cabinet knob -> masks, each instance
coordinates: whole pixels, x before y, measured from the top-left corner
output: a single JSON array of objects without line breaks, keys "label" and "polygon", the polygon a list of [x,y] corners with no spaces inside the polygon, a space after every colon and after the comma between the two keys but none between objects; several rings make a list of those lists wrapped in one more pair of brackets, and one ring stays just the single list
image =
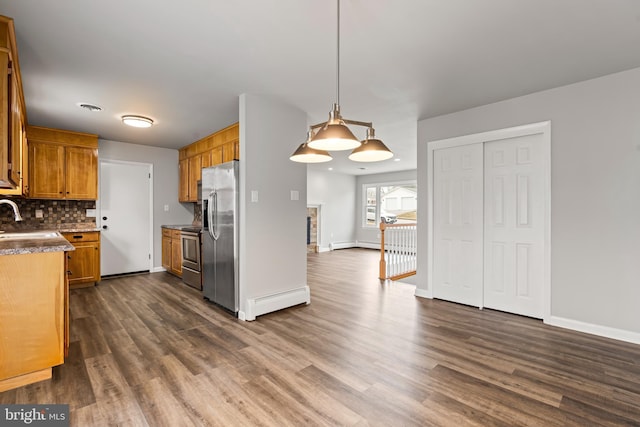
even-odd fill
[{"label": "cabinet knob", "polygon": [[102,227],[104,230],[108,229],[108,226],[107,225],[103,225]]},{"label": "cabinet knob", "polygon": [[69,269],[67,272],[67,275],[72,275],[72,273]]},{"label": "cabinet knob", "polygon": [[67,259],[71,259],[71,256],[69,255],[67,255]]}]

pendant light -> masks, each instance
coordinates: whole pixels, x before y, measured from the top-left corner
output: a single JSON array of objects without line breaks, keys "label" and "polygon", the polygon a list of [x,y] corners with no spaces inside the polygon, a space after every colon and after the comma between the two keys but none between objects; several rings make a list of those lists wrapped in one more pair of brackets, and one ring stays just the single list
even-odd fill
[{"label": "pendant light", "polygon": [[310,130],[308,133],[307,141],[301,144],[295,152],[290,156],[290,160],[297,162],[304,163],[321,163],[331,161],[332,159],[331,155],[327,151],[312,149],[314,148],[309,147],[308,142],[311,140],[313,132]]},{"label": "pendant light", "polygon": [[361,145],[355,149],[353,151],[348,157],[351,160],[359,162],[372,162],[386,160],[392,158],[393,154],[384,144],[381,140],[375,138],[375,132],[373,128],[368,128],[365,141],[364,139]]},{"label": "pendant light", "polygon": [[[340,0],[337,0],[337,44],[336,67],[336,100],[329,114],[329,121],[311,126],[308,136],[307,142],[303,143],[290,158],[293,161],[309,163],[332,160],[327,151],[335,151],[355,149],[349,157],[352,160],[362,162],[379,161],[393,157],[393,153],[378,139],[374,139],[374,131],[371,123],[345,119],[341,116],[339,103],[340,87]],[[363,142],[359,141],[347,126],[347,124],[367,127],[367,137]],[[309,149],[320,150],[322,154],[319,158],[317,153],[307,155]],[[317,132],[313,135],[315,128]]]}]

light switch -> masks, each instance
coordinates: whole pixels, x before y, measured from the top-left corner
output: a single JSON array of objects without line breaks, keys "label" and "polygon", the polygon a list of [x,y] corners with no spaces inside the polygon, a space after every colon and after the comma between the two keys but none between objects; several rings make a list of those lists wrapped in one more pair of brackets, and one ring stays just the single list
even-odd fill
[{"label": "light switch", "polygon": [[251,193],[251,202],[256,203],[259,201],[259,194],[257,190],[252,190]]},{"label": "light switch", "polygon": [[96,217],[96,209],[86,209],[86,217]]},{"label": "light switch", "polygon": [[299,199],[299,191],[295,190],[291,190],[290,195],[291,202],[292,201],[298,201]]}]

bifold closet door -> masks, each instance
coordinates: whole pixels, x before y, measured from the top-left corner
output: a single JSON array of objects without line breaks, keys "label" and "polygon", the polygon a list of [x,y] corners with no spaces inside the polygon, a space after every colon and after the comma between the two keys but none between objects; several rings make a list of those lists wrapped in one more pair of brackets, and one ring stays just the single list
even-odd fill
[{"label": "bifold closet door", "polygon": [[483,143],[434,150],[434,196],[433,230],[434,234],[433,281],[433,296],[437,298],[474,306],[482,306],[483,250]]},{"label": "bifold closet door", "polygon": [[484,239],[484,307],[539,318],[543,318],[544,246],[544,171],[541,134],[512,138],[484,143],[485,158],[484,175],[485,222]]}]

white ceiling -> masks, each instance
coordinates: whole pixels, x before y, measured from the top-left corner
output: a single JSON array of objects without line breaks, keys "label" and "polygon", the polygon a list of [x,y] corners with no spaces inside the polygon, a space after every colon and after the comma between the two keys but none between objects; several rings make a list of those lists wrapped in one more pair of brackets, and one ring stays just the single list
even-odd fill
[{"label": "white ceiling", "polygon": [[[309,124],[325,121],[335,97],[336,0],[120,0],[98,1],[76,0],[0,0],[0,14],[14,18],[29,124],[97,133],[103,139],[172,148],[184,146],[238,120],[238,94],[253,93],[273,95],[307,112]],[[347,153],[336,153],[333,163],[311,166],[323,170],[333,165],[335,173],[364,174],[416,168],[416,121],[640,66],[640,0],[341,0],[341,107],[344,118],[375,123],[376,133],[401,159],[363,165],[344,160]],[[122,114],[141,114],[152,118],[157,124],[146,130],[126,127],[119,121]],[[89,112],[76,106],[83,102],[101,105],[103,112]],[[305,138],[303,134],[298,141],[282,141],[294,150]],[[359,137],[363,129],[352,127]]]}]

